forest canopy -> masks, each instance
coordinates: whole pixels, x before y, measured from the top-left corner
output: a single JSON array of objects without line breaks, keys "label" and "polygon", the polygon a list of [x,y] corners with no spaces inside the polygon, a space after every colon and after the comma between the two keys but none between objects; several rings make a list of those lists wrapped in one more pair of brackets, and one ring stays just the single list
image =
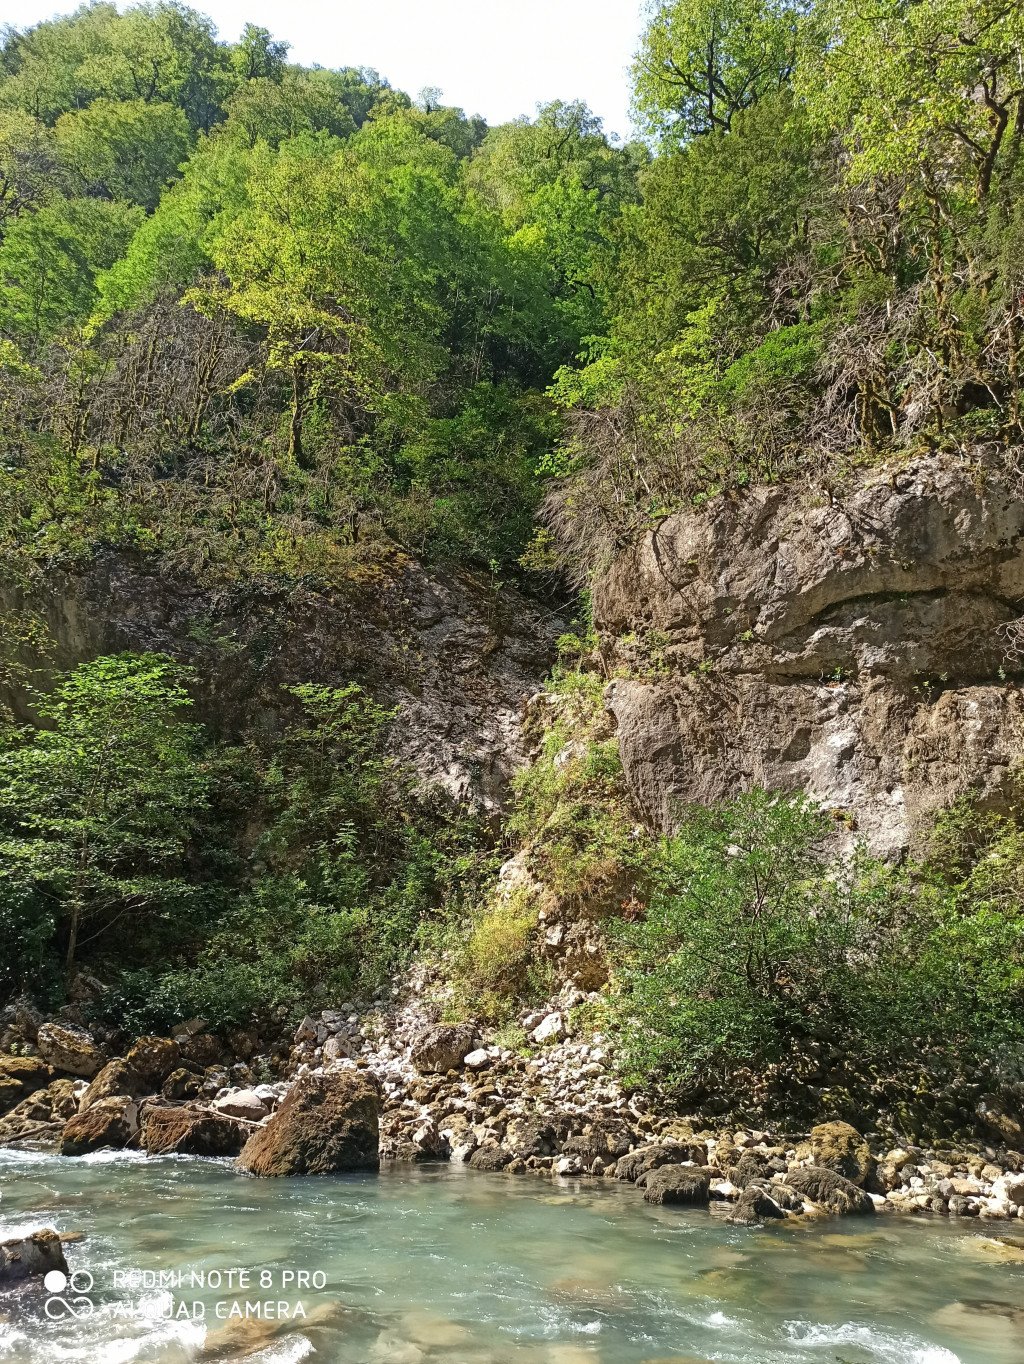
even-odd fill
[{"label": "forest canopy", "polygon": [[550,534],[534,532],[540,503],[578,577],[615,538],[680,503],[748,483],[806,476],[828,488],[859,463],[931,447],[1017,449],[1020,435],[1020,338],[1024,264],[1020,153],[1024,124],[1021,8],[998,0],[883,0],[867,15],[846,0],[662,0],[651,5],[633,72],[636,140],[623,146],[582,103],[557,101],[497,128],[443,103],[435,90],[413,99],[372,70],[291,64],[286,43],[255,24],[225,43],[205,16],[179,3],[85,5],[70,16],[5,33],[0,48],[0,415],[5,445],[2,539],[7,553],[37,561],[82,557],[109,543],[157,553],[190,573],[343,579],[377,570],[397,551],[543,580],[553,566]]}]

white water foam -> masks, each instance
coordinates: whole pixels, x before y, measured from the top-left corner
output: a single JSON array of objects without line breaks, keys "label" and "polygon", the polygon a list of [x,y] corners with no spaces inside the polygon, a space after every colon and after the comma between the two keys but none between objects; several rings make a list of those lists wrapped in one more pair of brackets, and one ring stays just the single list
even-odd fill
[{"label": "white water foam", "polygon": [[245,1357],[240,1364],[297,1364],[315,1352],[312,1342],[302,1335],[281,1344],[268,1347]]},{"label": "white water foam", "polygon": [[784,1329],[794,1344],[806,1347],[828,1347],[854,1345],[870,1351],[881,1364],[961,1364],[960,1357],[944,1347],[931,1345],[918,1339],[892,1335],[861,1325],[850,1323],[839,1326],[828,1326],[811,1323],[789,1322]]}]

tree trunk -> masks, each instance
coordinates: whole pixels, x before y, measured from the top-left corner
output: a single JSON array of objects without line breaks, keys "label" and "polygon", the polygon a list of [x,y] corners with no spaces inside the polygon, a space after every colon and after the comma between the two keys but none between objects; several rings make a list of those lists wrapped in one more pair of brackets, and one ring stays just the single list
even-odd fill
[{"label": "tree trunk", "polygon": [[71,972],[74,961],[77,944],[80,916],[80,908],[77,904],[72,906],[67,950],[65,960],[65,974],[70,977]]}]

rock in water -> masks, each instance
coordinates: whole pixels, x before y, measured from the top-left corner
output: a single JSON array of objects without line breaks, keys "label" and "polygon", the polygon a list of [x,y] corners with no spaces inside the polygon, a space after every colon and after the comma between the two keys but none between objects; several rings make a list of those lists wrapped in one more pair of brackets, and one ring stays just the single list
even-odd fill
[{"label": "rock in water", "polygon": [[445,1073],[450,1070],[461,1068],[466,1054],[471,1051],[475,1037],[475,1031],[471,1025],[448,1025],[440,1024],[426,1028],[413,1043],[410,1060],[420,1073]]},{"label": "rock in water", "polygon": [[643,1197],[646,1202],[658,1204],[688,1204],[707,1205],[710,1199],[710,1177],[707,1170],[697,1166],[664,1165],[647,1174]]},{"label": "rock in water", "polygon": [[192,1106],[151,1106],[147,1108],[142,1128],[141,1145],[150,1155],[171,1154],[183,1154],[214,1157],[238,1155],[245,1143],[247,1130],[229,1117]]},{"label": "rock in water", "polygon": [[65,1026],[50,1022],[39,1027],[36,1045],[42,1058],[58,1071],[88,1079],[93,1078],[105,1064],[106,1058],[89,1033],[82,1029]]},{"label": "rock in water", "polygon": [[240,1167],[260,1177],[379,1169],[379,1092],[375,1082],[363,1072],[351,1070],[299,1078],[271,1120],[248,1139],[239,1159]]},{"label": "rock in water", "polygon": [[853,1214],[870,1214],[874,1212],[874,1204],[869,1194],[850,1181],[832,1170],[814,1166],[792,1169],[786,1176],[785,1183],[806,1198],[829,1212],[840,1215]]},{"label": "rock in water", "polygon": [[112,1096],[97,1100],[87,1110],[72,1117],[65,1126],[60,1142],[61,1154],[72,1156],[82,1155],[104,1148],[123,1149],[135,1144],[139,1131],[139,1111],[137,1102],[125,1096]]},{"label": "rock in water", "polygon": [[53,1270],[59,1270],[67,1275],[68,1269],[58,1234],[53,1229],[43,1229],[29,1235],[0,1243],[0,1285],[16,1282],[31,1277],[42,1276]]},{"label": "rock in water", "polygon": [[766,1220],[781,1219],[785,1216],[784,1212],[767,1191],[755,1184],[749,1184],[743,1191],[731,1215],[726,1218],[727,1222],[737,1225],[757,1225]]}]

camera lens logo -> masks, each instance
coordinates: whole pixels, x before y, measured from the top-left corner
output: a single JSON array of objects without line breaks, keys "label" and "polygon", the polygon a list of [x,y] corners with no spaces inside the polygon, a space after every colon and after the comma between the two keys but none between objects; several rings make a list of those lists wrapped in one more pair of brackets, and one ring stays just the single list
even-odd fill
[{"label": "camera lens logo", "polygon": [[60,1270],[51,1270],[44,1276],[44,1286],[50,1295],[44,1305],[45,1314],[50,1320],[58,1321],[70,1318],[81,1320],[91,1317],[95,1309],[91,1298],[87,1296],[93,1288],[95,1278],[87,1271],[77,1270],[68,1275]]}]

